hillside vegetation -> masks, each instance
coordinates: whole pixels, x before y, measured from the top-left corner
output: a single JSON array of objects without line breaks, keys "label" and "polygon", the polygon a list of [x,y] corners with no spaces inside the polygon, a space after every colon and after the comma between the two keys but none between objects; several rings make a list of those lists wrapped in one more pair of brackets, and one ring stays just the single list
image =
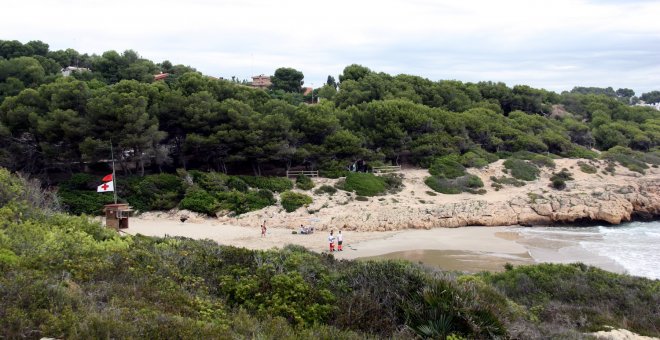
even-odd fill
[{"label": "hillside vegetation", "polygon": [[509,267],[504,273],[468,275],[435,271],[402,261],[337,261],[331,255],[314,253],[293,245],[280,250],[257,251],[218,245],[211,241],[198,241],[180,238],[152,238],[141,236],[121,236],[84,217],[75,217],[59,213],[55,197],[39,190],[39,184],[0,169],[0,337],[37,339],[43,337],[75,339],[104,338],[242,338],[284,339],[311,338],[332,339],[392,338],[396,339],[425,338],[584,338],[583,332],[603,329],[607,326],[624,327],[641,334],[659,336],[660,281],[614,274],[580,264]]},{"label": "hillside vegetation", "polygon": [[[265,91],[245,86],[242,82],[210,78],[188,67],[165,61],[157,63],[141,58],[135,51],[109,51],[99,55],[82,54],[72,49],[53,51],[43,42],[0,41],[0,165],[12,170],[38,175],[48,181],[59,181],[63,174],[90,171],[106,172],[111,141],[123,173],[174,172],[176,168],[211,170],[232,174],[282,175],[287,168],[299,166],[321,170],[322,175],[330,177],[344,176],[347,166],[357,160],[365,160],[370,165],[401,163],[427,167],[437,164],[439,158],[452,155],[466,167],[479,167],[517,152],[528,152],[565,157],[596,158],[592,148],[604,151],[616,148],[618,155],[657,150],[660,139],[660,112],[648,107],[630,106],[637,99],[629,89],[578,88],[560,94],[523,85],[509,86],[488,81],[469,83],[451,80],[434,81],[413,75],[389,75],[358,65],[348,65],[339,76],[339,85],[330,82],[317,92],[322,99],[319,104],[305,105],[297,88],[278,86]],[[68,66],[89,68],[63,78],[59,69]],[[161,72],[170,74],[164,81],[154,81],[153,75]],[[283,73],[300,72],[282,67],[275,72],[274,80]],[[626,161],[626,157],[613,156],[616,161]]]},{"label": "hillside vegetation", "polygon": [[[110,171],[108,160],[112,142],[121,178],[118,184],[119,197],[141,211],[183,208],[212,215],[220,212],[242,214],[277,204],[279,194],[295,188],[291,180],[267,176],[281,176],[292,167],[320,170],[321,177],[346,177],[348,166],[357,161],[368,171],[372,166],[401,163],[429,169],[432,176],[425,180],[429,187],[442,194],[486,193],[482,179],[469,175],[465,168],[481,168],[501,158],[511,158],[505,163],[514,180],[530,181],[538,177],[538,167],[552,167],[552,158],[568,157],[592,159],[599,157],[644,174],[650,166],[660,166],[660,110],[630,105],[638,100],[631,89],[578,88],[560,94],[523,85],[512,86],[490,82],[433,81],[412,75],[391,76],[356,64],[345,67],[336,85],[332,76],[316,96],[323,98],[319,104],[307,105],[296,87],[278,85],[266,90],[254,89],[237,80],[220,80],[202,75],[193,68],[164,61],[158,64],[142,58],[134,51],[109,51],[99,55],[82,54],[72,49],[53,51],[42,41],[26,43],[1,40],[0,45],[0,166],[41,178],[48,186],[58,185],[61,200],[68,212],[95,214],[113,198],[93,192],[101,177]],[[359,199],[397,189],[396,178],[376,178],[354,174],[346,179],[346,190],[356,192]],[[285,194],[287,211],[309,204],[308,198]],[[273,79],[287,73],[304,78],[300,71],[280,67]],[[72,65],[83,68],[64,78],[60,69]],[[154,73],[169,73],[164,81],[154,81]],[[313,184],[297,181],[296,189],[304,190]],[[652,93],[641,98],[653,99]]]}]

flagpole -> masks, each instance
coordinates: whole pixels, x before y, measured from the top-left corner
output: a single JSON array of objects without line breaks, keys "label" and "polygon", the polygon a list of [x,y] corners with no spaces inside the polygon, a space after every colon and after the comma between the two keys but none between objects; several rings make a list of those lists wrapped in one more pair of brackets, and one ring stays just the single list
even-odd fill
[{"label": "flagpole", "polygon": [[117,191],[118,189],[117,182],[115,174],[115,162],[113,150],[112,141],[110,141],[111,143],[110,147],[111,149],[112,170],[112,174],[113,186],[114,203],[117,204]]}]

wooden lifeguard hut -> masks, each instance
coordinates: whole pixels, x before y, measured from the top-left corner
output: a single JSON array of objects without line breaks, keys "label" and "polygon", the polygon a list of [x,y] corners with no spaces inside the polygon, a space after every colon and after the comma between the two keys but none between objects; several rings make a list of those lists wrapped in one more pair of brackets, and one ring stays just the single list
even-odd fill
[{"label": "wooden lifeguard hut", "polygon": [[117,183],[115,173],[115,161],[112,143],[110,143],[112,170],[112,174],[103,178],[104,183],[97,187],[97,191],[102,192],[113,191],[114,203],[105,205],[103,210],[105,215],[106,222],[106,226],[116,230],[129,228],[129,218],[133,211],[128,203],[117,203]]},{"label": "wooden lifeguard hut", "polygon": [[108,204],[104,206],[104,210],[106,221],[106,227],[113,228],[117,230],[121,229],[125,229],[129,227],[129,217],[133,211],[129,205],[125,203],[117,203],[115,204]]}]

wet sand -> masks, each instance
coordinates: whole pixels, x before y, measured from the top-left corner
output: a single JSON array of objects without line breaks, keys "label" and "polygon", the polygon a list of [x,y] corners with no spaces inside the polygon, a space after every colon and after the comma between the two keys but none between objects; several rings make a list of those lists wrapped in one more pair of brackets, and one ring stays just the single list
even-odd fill
[{"label": "wet sand", "polygon": [[457,271],[474,273],[484,271],[499,272],[504,270],[504,266],[508,263],[514,265],[530,264],[534,262],[530,255],[526,253],[514,254],[503,254],[450,250],[411,250],[370,257],[358,258],[358,260],[404,259],[422,265],[449,271]]}]

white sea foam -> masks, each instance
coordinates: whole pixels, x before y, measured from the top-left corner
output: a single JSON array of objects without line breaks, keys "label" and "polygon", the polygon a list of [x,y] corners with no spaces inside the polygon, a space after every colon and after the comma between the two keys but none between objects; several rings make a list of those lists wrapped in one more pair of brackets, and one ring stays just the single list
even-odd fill
[{"label": "white sea foam", "polygon": [[[578,227],[543,227],[523,228],[517,229],[526,237],[541,237],[547,240],[556,240],[557,236],[561,235],[562,239],[571,243],[577,242],[580,247],[593,254],[611,259],[626,269],[629,274],[656,279],[660,279],[660,222],[635,222],[614,226]],[[583,261],[576,257],[575,261]]]}]

